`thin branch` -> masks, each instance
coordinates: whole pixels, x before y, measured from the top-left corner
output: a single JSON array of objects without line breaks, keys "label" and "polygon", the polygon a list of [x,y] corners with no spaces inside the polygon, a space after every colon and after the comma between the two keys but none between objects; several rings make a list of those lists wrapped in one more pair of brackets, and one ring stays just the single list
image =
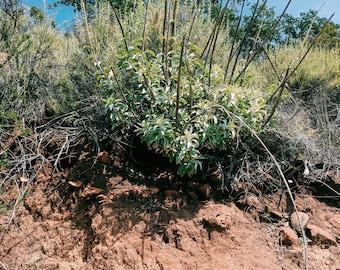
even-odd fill
[{"label": "thin branch", "polygon": [[236,53],[236,50],[234,51],[236,41],[237,33],[239,29],[241,24],[243,11],[245,2],[243,0],[242,7],[240,12],[240,16],[239,16],[237,25],[235,31],[234,29],[235,35],[232,39],[232,44],[230,52],[228,57],[227,64],[225,68],[224,74],[223,83],[226,83],[227,74],[229,69],[230,64],[233,57],[234,53]]},{"label": "thin branch", "polygon": [[[247,27],[246,31],[243,36],[242,39],[239,44],[237,52],[235,57],[234,62],[230,76],[229,80],[229,84],[230,84],[234,75],[235,71],[239,56],[241,55],[243,46],[250,30],[255,22],[258,15],[257,13],[259,2],[259,0],[257,0],[249,25]],[[242,4],[241,15],[244,7],[244,0]],[[263,4],[264,5],[266,4],[266,0]]]},{"label": "thin branch", "polygon": [[[285,8],[280,15],[272,27],[272,31],[268,33],[268,34],[261,42],[261,46],[259,46],[257,50],[254,52],[253,53],[249,59],[249,60],[245,66],[239,74],[235,80],[236,82],[240,76],[245,73],[250,64],[260,52],[265,44],[266,44],[268,40],[275,30],[278,24],[281,20],[286,11],[290,4],[292,0],[289,0]],[[266,0],[263,5],[268,1]],[[231,77],[230,80],[232,79]]]},{"label": "thin branch", "polygon": [[146,28],[147,22],[148,10],[149,2],[151,1],[147,0],[145,13],[144,22],[143,28],[142,41],[142,53],[144,53],[145,49],[145,38]]},{"label": "thin branch", "polygon": [[175,34],[176,22],[177,8],[178,4],[178,0],[174,0],[173,14],[172,19],[170,23],[170,33],[172,38],[174,38]]},{"label": "thin branch", "polygon": [[166,0],[164,2],[164,9],[163,26],[162,35],[163,40],[162,49],[163,56],[162,57],[162,62],[164,62],[164,56],[166,52],[165,50],[166,42],[165,36],[166,30],[167,15],[167,11],[168,1]]},{"label": "thin branch", "polygon": [[115,16],[119,25],[121,32],[121,33],[123,37],[125,48],[127,51],[128,49],[128,48],[126,40],[126,36],[123,28],[122,23],[119,16],[117,11],[113,3],[113,0],[110,0],[109,2],[113,11],[114,11]]},{"label": "thin branch", "polygon": [[181,52],[179,61],[178,74],[178,78],[176,94],[176,106],[175,117],[176,125],[178,126],[179,121],[178,117],[179,105],[180,87],[181,82],[181,78],[182,62],[184,52],[185,42],[185,36],[183,36]]},{"label": "thin branch", "polygon": [[188,43],[189,41],[193,27],[194,23],[196,19],[199,8],[201,1],[202,0],[198,0],[195,6],[194,14],[190,25],[189,32],[187,38]]},{"label": "thin branch", "polygon": [[225,14],[227,10],[227,7],[229,3],[229,0],[228,0],[225,5],[224,7],[220,13],[218,17],[217,23],[218,23],[216,34],[215,33],[212,49],[209,66],[208,84],[209,88],[210,87],[211,81],[211,74],[213,59],[214,54],[216,46],[219,33]]}]

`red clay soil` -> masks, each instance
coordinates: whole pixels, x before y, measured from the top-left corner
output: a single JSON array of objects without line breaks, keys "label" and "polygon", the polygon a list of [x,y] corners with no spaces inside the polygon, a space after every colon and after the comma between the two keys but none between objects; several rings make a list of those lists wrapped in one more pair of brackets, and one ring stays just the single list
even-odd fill
[{"label": "red clay soil", "polygon": [[[304,253],[300,237],[295,244],[284,242],[282,234],[283,228],[289,227],[287,219],[286,206],[279,194],[256,196],[250,194],[235,202],[225,199],[214,200],[211,198],[201,199],[191,191],[187,191],[183,188],[169,189],[134,182],[123,176],[117,174],[122,165],[113,157],[101,158],[95,161],[85,152],[74,166],[54,174],[50,168],[45,168],[37,176],[25,200],[17,208],[15,213],[10,212],[0,215],[0,269],[60,269],[65,270],[96,269],[156,269],[184,269],[212,270],[233,269],[304,269]],[[340,252],[339,248],[340,226],[340,213],[339,208],[326,205],[307,194],[296,195],[297,207],[309,215],[309,223],[327,232],[332,241],[326,242],[319,238],[319,242],[310,240],[308,246],[308,270],[340,270]],[[168,172],[158,172],[157,181]],[[193,186],[195,182],[193,178],[188,186]],[[172,181],[169,175],[167,180]]]}]

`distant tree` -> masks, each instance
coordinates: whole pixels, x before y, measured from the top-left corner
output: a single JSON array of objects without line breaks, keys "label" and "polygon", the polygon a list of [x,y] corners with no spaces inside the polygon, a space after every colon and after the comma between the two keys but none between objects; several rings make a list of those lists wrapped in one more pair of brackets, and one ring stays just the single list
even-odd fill
[{"label": "distant tree", "polygon": [[261,43],[264,42],[267,44],[271,43],[275,43],[278,41],[279,31],[276,27],[274,30],[274,26],[276,22],[277,18],[275,15],[274,9],[273,7],[269,7],[267,3],[263,3],[259,5],[254,4],[250,7],[252,15],[250,16],[246,14],[243,18],[243,29],[247,32],[247,36],[252,37],[247,43],[247,47],[251,46],[255,42]]},{"label": "distant tree", "polygon": [[[228,26],[230,30],[230,36],[237,42],[241,42],[241,52],[245,52],[253,49],[259,46],[273,44],[280,44],[288,42],[293,43],[305,38],[308,33],[309,41],[313,40],[320,32],[328,20],[317,16],[317,11],[311,10],[300,13],[300,16],[296,17],[285,13],[276,26],[278,16],[275,14],[274,7],[269,7],[267,1],[261,0],[256,1],[244,0],[231,0],[227,1],[221,0],[168,0],[169,3],[178,1],[183,5],[193,5],[199,3],[202,12],[210,16],[211,19],[216,19],[223,6],[228,2],[228,8],[224,20],[224,26]],[[145,2],[147,0],[60,0],[54,5],[66,5],[73,6],[76,10],[81,10],[81,2],[84,2],[86,10],[90,18],[95,8],[95,4],[101,2],[108,2],[119,11],[119,15],[123,16],[132,10],[137,5]],[[331,47],[339,46],[340,40],[340,25],[330,22],[326,27],[316,43],[320,45]],[[251,14],[245,14],[245,12],[240,13],[241,5],[249,6]],[[3,0],[6,1],[20,1],[18,0]]]},{"label": "distant tree", "polygon": [[321,32],[321,34],[315,44],[319,46],[331,47],[340,46],[340,25],[336,24],[331,21],[327,24],[327,18],[317,16],[317,11],[309,10],[309,11],[300,13],[300,17],[294,17],[291,15],[285,14],[281,24],[281,42],[289,42],[293,43],[302,39],[308,36],[308,41],[313,41]]},{"label": "distant tree", "polygon": [[332,48],[336,47],[340,48],[340,26],[339,24],[335,24],[332,22],[330,22],[325,28],[323,32],[316,42],[316,45],[326,47]]},{"label": "distant tree", "polygon": [[[273,7],[269,7],[265,1],[251,4],[246,0],[243,0],[250,6],[251,14],[240,15],[240,6],[234,6],[228,10],[225,20],[229,26],[230,32],[230,36],[240,43],[241,41],[242,51],[249,51],[260,45],[264,45],[290,43],[294,43],[306,38],[308,42],[312,42],[321,32],[321,34],[315,43],[318,46],[331,47],[338,47],[340,44],[340,25],[331,21],[327,24],[327,18],[319,17],[317,11],[311,10],[301,13],[297,18],[289,14],[284,14],[276,26],[278,16],[276,15]],[[234,3],[239,3],[239,1],[234,1]],[[237,26],[240,20],[239,28]]]},{"label": "distant tree", "polygon": [[32,7],[30,10],[30,15],[34,20],[38,22],[42,22],[46,21],[46,16],[40,9],[36,7]]},{"label": "distant tree", "polygon": [[113,6],[119,11],[121,15],[126,13],[126,12],[131,10],[136,2],[140,2],[140,0],[88,0],[59,0],[53,5],[55,6],[62,5],[73,6],[76,10],[81,11],[81,3],[83,2],[85,6],[86,10],[90,16],[91,17],[93,9],[94,9],[96,4],[101,2],[105,2],[105,3],[109,2]]},{"label": "distant tree", "polygon": [[[279,42],[279,29],[275,26],[277,18],[273,7],[269,7],[266,2],[257,1],[256,3],[251,3],[248,1],[244,0],[244,6],[242,1],[233,1],[231,8],[227,11],[225,19],[225,25],[228,25],[231,37],[236,43],[240,43],[238,50],[239,50],[239,54],[260,49],[261,46],[267,44],[273,44]],[[246,15],[244,10],[246,5],[248,5],[251,12]]]}]

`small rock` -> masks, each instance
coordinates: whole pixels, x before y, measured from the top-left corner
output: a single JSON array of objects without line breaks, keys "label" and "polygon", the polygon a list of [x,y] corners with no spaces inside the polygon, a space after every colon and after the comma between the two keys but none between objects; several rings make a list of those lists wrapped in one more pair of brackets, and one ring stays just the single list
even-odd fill
[{"label": "small rock", "polygon": [[209,231],[213,231],[224,232],[231,228],[232,221],[232,217],[229,215],[224,213],[213,211],[208,213],[203,217],[202,221],[204,228],[208,229]]},{"label": "small rock", "polygon": [[[309,215],[303,212],[299,212],[299,211],[291,214],[290,219],[290,224],[293,229],[297,232],[301,234],[302,232],[301,227],[302,225],[302,228],[305,228],[309,220]],[[298,217],[300,218],[301,226],[300,226],[299,220]]]},{"label": "small rock", "polygon": [[298,240],[298,236],[294,230],[292,228],[288,227],[283,227],[280,231],[280,240],[282,244],[288,247],[296,247],[299,245]]},{"label": "small rock", "polygon": [[325,245],[329,246],[332,245],[336,245],[336,241],[334,237],[329,233],[326,231],[315,225],[310,224],[305,228],[307,228],[307,232],[310,232],[310,235],[312,242],[318,245]]}]

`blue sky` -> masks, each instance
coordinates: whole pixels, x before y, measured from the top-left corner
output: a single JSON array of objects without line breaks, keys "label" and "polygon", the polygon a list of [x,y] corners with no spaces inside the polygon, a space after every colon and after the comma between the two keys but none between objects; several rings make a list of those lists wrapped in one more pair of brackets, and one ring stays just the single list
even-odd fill
[{"label": "blue sky", "polygon": [[[292,15],[297,16],[302,12],[304,12],[310,9],[316,10],[320,10],[319,16],[329,18],[334,12],[335,14],[332,21],[340,25],[340,0],[292,0],[290,6],[287,11],[287,13]],[[47,13],[56,21],[60,28],[63,28],[63,23],[65,25],[71,23],[75,16],[74,12],[72,7],[62,7],[51,9],[52,10],[47,9],[48,4],[53,4],[56,0],[23,0],[24,4],[28,6],[35,6],[43,10],[47,10]],[[268,0],[269,6],[275,6],[276,13],[279,14],[284,8],[288,0]]]},{"label": "blue sky", "polygon": [[58,1],[54,0],[22,0],[23,4],[29,7],[33,7],[33,6],[37,7],[48,14],[58,25],[59,28],[64,28],[65,25],[72,23],[72,22],[75,18],[75,13],[73,12],[74,8],[69,6],[59,6],[61,7],[49,9],[48,6],[53,4],[54,3]]},{"label": "blue sky", "polygon": [[[297,16],[302,12],[308,11],[310,9],[315,10],[319,10],[319,16],[329,18],[335,12],[334,16],[331,20],[335,23],[340,24],[340,0],[292,0],[292,1],[287,11],[287,13],[292,15]],[[286,5],[288,1],[284,0],[268,0],[269,6],[276,6],[276,12],[279,13],[283,10]]]}]

